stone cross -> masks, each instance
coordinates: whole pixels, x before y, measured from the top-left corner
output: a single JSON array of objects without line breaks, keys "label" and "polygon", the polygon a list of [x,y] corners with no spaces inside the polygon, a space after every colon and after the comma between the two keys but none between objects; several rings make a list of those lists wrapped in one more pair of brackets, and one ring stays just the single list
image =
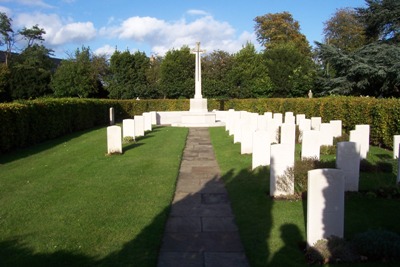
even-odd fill
[{"label": "stone cross", "polygon": [[202,99],[201,84],[201,53],[205,53],[207,51],[203,50],[200,50],[200,42],[196,42],[196,48],[191,50],[191,54],[195,54],[195,94],[194,98],[197,99]]}]

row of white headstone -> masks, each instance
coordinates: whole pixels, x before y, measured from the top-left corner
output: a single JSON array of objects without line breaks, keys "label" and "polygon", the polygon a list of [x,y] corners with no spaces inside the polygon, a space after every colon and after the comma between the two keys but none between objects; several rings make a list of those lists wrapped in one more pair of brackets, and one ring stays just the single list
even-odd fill
[{"label": "row of white headstone", "polygon": [[[122,142],[124,138],[129,138],[135,140],[136,137],[144,136],[146,131],[152,131],[152,125],[156,124],[156,112],[146,112],[141,115],[135,115],[133,119],[124,119],[122,122],[122,129],[120,126],[114,125],[107,127],[107,154],[122,154]],[[114,116],[113,111],[114,110],[110,109],[110,124],[114,124]]]},{"label": "row of white headstone", "polygon": [[[320,159],[320,146],[325,145],[333,145],[333,138],[342,136],[342,121],[334,120],[324,124],[319,116],[307,120],[304,114],[294,116],[292,112],[286,112],[283,122],[283,114],[267,112],[263,115],[241,111],[230,110],[227,117],[226,129],[234,138],[234,142],[241,142],[241,154],[252,153],[253,161],[253,169],[259,166],[270,165],[270,196],[290,195],[294,193],[294,173],[289,170],[294,167],[296,128],[296,124],[300,128],[299,140],[302,144],[302,159],[307,158]],[[355,130],[350,132],[350,141],[337,143],[336,162],[336,169],[316,169],[308,172],[307,241],[309,245],[315,244],[318,240],[334,236],[343,237],[344,225],[344,191],[358,191],[359,171],[361,158],[366,158],[369,147],[369,125],[357,125]]]}]

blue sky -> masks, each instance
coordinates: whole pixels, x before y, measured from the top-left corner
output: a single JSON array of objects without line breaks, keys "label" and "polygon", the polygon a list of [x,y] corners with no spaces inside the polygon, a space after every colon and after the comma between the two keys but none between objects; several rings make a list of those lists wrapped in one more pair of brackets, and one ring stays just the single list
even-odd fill
[{"label": "blue sky", "polygon": [[14,30],[32,26],[37,24],[46,31],[45,40],[46,47],[53,49],[57,57],[66,58],[78,48],[83,46],[88,47],[96,53],[112,54],[116,47],[120,50],[143,51],[149,56],[153,54],[164,55],[169,49],[178,49],[185,45],[193,48],[197,41],[201,41],[201,46],[208,51],[219,50],[235,53],[248,41],[259,47],[254,31],[254,18],[268,13],[274,13],[286,11],[290,12],[295,20],[299,21],[302,33],[306,36],[311,46],[316,41],[322,41],[323,23],[329,19],[338,8],[351,7],[365,7],[365,0],[250,0],[244,1],[218,0],[86,0],[0,0],[0,11],[5,13],[13,19]]}]

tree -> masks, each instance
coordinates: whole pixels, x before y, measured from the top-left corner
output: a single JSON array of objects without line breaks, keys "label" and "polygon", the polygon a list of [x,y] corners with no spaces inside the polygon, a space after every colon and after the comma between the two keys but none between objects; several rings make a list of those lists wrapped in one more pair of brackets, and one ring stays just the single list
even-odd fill
[{"label": "tree", "polygon": [[101,77],[104,71],[104,63],[101,62],[102,57],[96,57],[91,53],[90,48],[82,47],[82,49],[76,49],[74,57],[67,60],[63,60],[55,73],[51,82],[51,86],[56,97],[88,97],[99,92],[99,88],[101,85]]},{"label": "tree", "polygon": [[327,93],[336,94],[334,93],[349,95],[366,95],[379,97],[400,96],[400,47],[383,43],[374,43],[367,45],[352,53],[346,53],[328,45],[317,43],[319,47],[319,54],[322,59],[330,63],[332,67],[336,70],[336,77],[326,79],[324,83]]},{"label": "tree", "polygon": [[148,85],[148,86],[145,97],[150,98],[161,98],[163,97],[160,86],[160,70],[163,58],[159,56],[152,56],[151,55],[149,68],[147,69],[146,74]]},{"label": "tree", "polygon": [[369,7],[363,8],[357,8],[356,10],[358,14],[359,19],[366,25],[365,32],[369,42],[374,42],[379,40],[384,41],[399,43],[400,39],[400,1],[396,0],[366,0],[367,6]]},{"label": "tree", "polygon": [[300,26],[298,21],[294,20],[292,16],[289,12],[283,12],[281,13],[274,13],[276,14],[269,13],[262,16],[257,16],[254,20],[256,23],[255,27],[255,31],[257,36],[257,40],[267,49],[271,49],[275,47],[285,43],[290,42],[294,43],[297,48],[305,55],[311,55],[310,46],[305,36],[300,31]]},{"label": "tree", "polygon": [[355,50],[359,48],[365,44],[366,40],[364,32],[364,24],[358,19],[357,14],[354,9],[345,8],[343,9],[338,9],[333,16],[333,17],[324,23],[324,35],[325,43],[332,45],[344,51],[350,52]]},{"label": "tree", "polygon": [[23,37],[27,42],[27,47],[30,47],[36,43],[34,42],[40,42],[40,43],[44,41],[43,35],[46,33],[44,29],[42,28],[38,28],[40,27],[36,24],[37,25],[32,26],[32,28],[27,28],[25,27],[19,31],[19,34],[23,36]]},{"label": "tree", "polygon": [[106,89],[110,92],[109,97],[119,99],[130,99],[145,96],[147,88],[147,72],[150,66],[150,59],[142,52],[137,51],[133,55],[128,51],[123,52],[115,51],[110,60],[110,74],[107,80],[107,85]]},{"label": "tree", "polygon": [[171,50],[167,52],[162,63],[160,68],[161,88],[164,98],[189,98],[194,96],[194,91],[195,83],[194,79],[195,69],[195,59],[194,55],[190,53],[190,47],[184,46],[179,50]]},{"label": "tree", "polygon": [[52,71],[54,68],[54,64],[50,57],[52,51],[41,45],[35,44],[33,46],[25,48],[22,53],[14,57],[10,65],[10,94],[13,99],[28,99],[40,97],[51,93],[49,85],[51,79]]},{"label": "tree", "polygon": [[228,95],[233,98],[242,98],[263,97],[271,95],[271,82],[268,75],[266,66],[265,66],[262,55],[257,53],[253,44],[247,43],[239,52],[234,55],[232,68],[229,72],[228,76],[231,88]]},{"label": "tree", "polygon": [[277,97],[304,97],[312,87],[314,82],[315,70],[315,66],[310,57],[306,56],[298,49],[294,43],[290,42],[285,44],[281,44],[271,49],[267,49],[264,53],[269,76],[273,85],[272,96]]},{"label": "tree", "polygon": [[14,33],[11,26],[12,20],[12,19],[7,16],[6,13],[0,12],[0,33],[1,37],[0,42],[0,46],[6,46],[6,51],[5,64],[8,65],[9,57],[10,59],[12,49],[14,42]]},{"label": "tree", "polygon": [[206,55],[202,58],[202,78],[203,96],[210,98],[224,98],[228,97],[230,87],[230,83],[228,77],[229,72],[232,68],[233,62],[233,56],[225,51],[218,50],[210,53]]}]

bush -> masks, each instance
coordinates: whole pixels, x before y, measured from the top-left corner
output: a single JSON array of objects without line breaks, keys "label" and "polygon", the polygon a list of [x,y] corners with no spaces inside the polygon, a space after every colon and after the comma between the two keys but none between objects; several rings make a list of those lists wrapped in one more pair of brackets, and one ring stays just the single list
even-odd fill
[{"label": "bush", "polygon": [[328,162],[322,162],[315,158],[305,158],[307,159],[300,160],[296,160],[293,171],[294,173],[294,185],[295,193],[300,195],[305,192],[307,191],[308,183],[308,171],[315,169],[326,168],[334,168],[334,163]]},{"label": "bush", "polygon": [[360,260],[360,258],[351,242],[349,242],[341,238],[334,236],[332,236],[327,239],[318,240],[314,246],[308,248],[306,252],[306,258],[309,263],[318,263],[322,264],[327,263],[351,262],[355,262]]},{"label": "bush", "polygon": [[359,254],[368,258],[368,260],[386,260],[384,261],[393,260],[400,260],[400,236],[397,234],[389,231],[383,230],[369,230],[369,231],[356,235],[353,240],[354,245]]}]

